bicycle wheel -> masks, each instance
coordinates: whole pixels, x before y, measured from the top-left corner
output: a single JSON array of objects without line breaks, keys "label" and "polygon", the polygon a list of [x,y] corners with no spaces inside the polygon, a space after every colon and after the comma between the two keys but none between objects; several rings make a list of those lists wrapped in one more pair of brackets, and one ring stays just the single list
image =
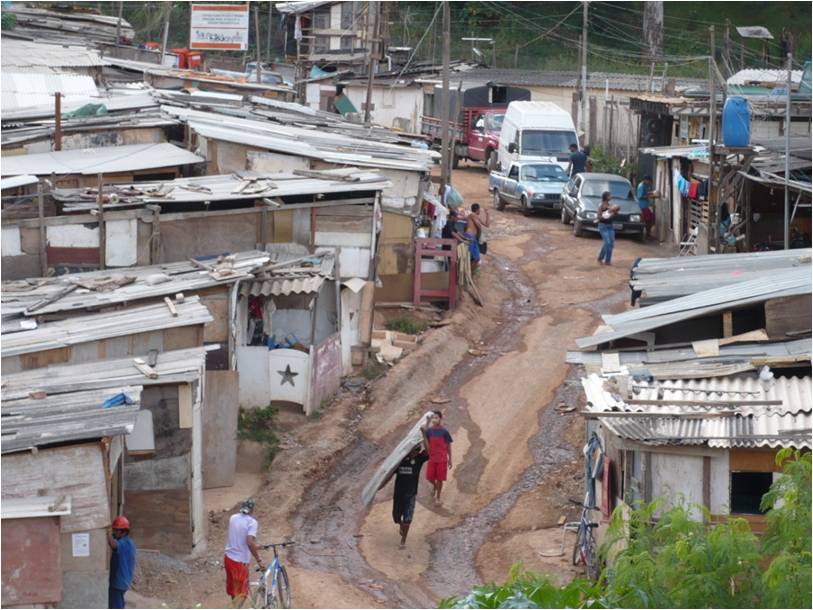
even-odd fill
[{"label": "bicycle wheel", "polygon": [[588,578],[593,582],[597,581],[600,575],[600,567],[596,541],[591,529],[588,533],[587,536],[584,547],[583,546],[585,557],[585,571]]},{"label": "bicycle wheel", "polygon": [[271,599],[264,585],[261,582],[254,591],[251,602],[251,608],[264,609],[273,607],[270,603]]},{"label": "bicycle wheel", "polygon": [[269,602],[274,605],[269,605],[268,607],[287,609],[291,607],[291,591],[286,569],[281,565],[276,578],[274,589],[269,597]]},{"label": "bicycle wheel", "polygon": [[572,558],[572,565],[577,566],[584,564],[584,559],[582,551],[584,540],[584,533],[585,529],[581,524],[577,530],[577,537],[573,547]]}]

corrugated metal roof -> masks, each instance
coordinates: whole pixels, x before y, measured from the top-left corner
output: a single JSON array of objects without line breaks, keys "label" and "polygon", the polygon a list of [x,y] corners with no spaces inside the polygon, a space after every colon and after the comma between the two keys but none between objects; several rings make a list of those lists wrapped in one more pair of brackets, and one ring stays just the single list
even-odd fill
[{"label": "corrugated metal roof", "polygon": [[676,157],[681,157],[691,159],[708,159],[708,146],[704,144],[702,145],[676,146],[644,147],[639,148],[639,152],[645,154],[654,156],[663,159],[668,159]]},{"label": "corrugated metal roof", "polygon": [[158,374],[157,378],[147,377],[133,365],[133,357],[107,359],[86,364],[52,365],[2,376],[2,393],[4,401],[26,398],[33,391],[45,391],[49,396],[94,389],[102,389],[127,385],[154,385],[180,383],[190,383],[200,378],[205,370],[206,349],[201,347],[158,353],[152,369]]},{"label": "corrugated metal roof", "polygon": [[[27,313],[33,316],[64,311],[100,309],[118,304],[131,303],[141,300],[192,292],[209,287],[226,284],[253,277],[252,273],[270,261],[273,257],[268,253],[254,250],[226,255],[222,261],[206,260],[198,264],[187,261],[157,265],[71,274],[50,278],[41,278],[3,282],[0,294],[4,317]],[[45,302],[72,285],[78,286],[73,291],[49,303]]]},{"label": "corrugated metal roof", "polygon": [[178,315],[173,315],[165,303],[156,304],[90,315],[51,322],[41,322],[36,329],[3,334],[0,354],[3,358],[65,347],[98,340],[178,327],[208,323],[213,320],[206,307],[201,304],[197,295],[185,299],[183,303],[174,304]]},{"label": "corrugated metal roof", "polygon": [[87,175],[125,172],[192,164],[204,162],[204,158],[184,149],[167,143],[141,144],[89,149],[53,151],[46,153],[7,156],[3,158],[2,170],[4,177],[23,174],[44,175],[54,174],[61,175],[69,175],[74,174]]},{"label": "corrugated metal roof", "polygon": [[[118,203],[104,206],[110,208],[156,203],[162,205],[162,213],[172,213],[172,203],[249,200],[302,195],[371,192],[380,191],[392,185],[386,177],[372,171],[347,168],[352,170],[335,179],[330,179],[294,174],[266,174],[248,171],[225,175],[215,175],[152,183],[142,182],[131,184],[119,184],[104,188],[106,193],[117,193]],[[58,189],[53,192],[54,199],[65,204],[63,210],[72,212],[99,208],[94,194],[85,189]]]},{"label": "corrugated metal roof", "polygon": [[370,140],[316,128],[305,128],[265,121],[247,119],[212,113],[165,106],[163,111],[184,121],[196,132],[204,137],[243,144],[286,154],[319,159],[341,165],[388,168],[423,172],[430,171],[438,154],[434,151]]},{"label": "corrugated metal roof", "polygon": [[[778,85],[786,86],[788,73],[787,70],[771,69],[743,69],[730,76],[726,81],[728,85],[742,85],[768,83],[774,83]],[[797,85],[801,82],[803,70],[791,70],[791,77],[792,83]]]},{"label": "corrugated metal roof", "polygon": [[86,75],[70,74],[38,74],[14,72],[9,72],[4,70],[0,82],[4,120],[6,111],[12,111],[33,106],[54,104],[54,93],[59,92],[63,95],[63,101],[68,104],[74,104],[78,102],[88,102],[98,96],[98,90],[92,77]]},{"label": "corrugated metal roof", "polygon": [[803,267],[810,270],[812,252],[810,248],[781,251],[665,258],[643,258],[631,269],[631,286],[633,290],[642,292],[640,299],[642,304],[683,296],[716,287],[734,284],[748,280],[771,278],[779,271],[791,268]]},{"label": "corrugated metal roof", "polygon": [[[755,377],[713,379],[701,381],[664,380],[648,387],[632,385],[634,400],[659,400],[659,404],[629,404],[610,387],[611,382],[595,374],[582,379],[589,411],[600,419],[602,425],[618,436],[647,444],[707,444],[712,447],[811,447],[811,378],[780,377],[765,389]],[[701,404],[707,401],[755,401],[780,400],[782,405],[762,405],[734,404],[711,406]],[[618,417],[618,413],[648,414],[652,417]],[[677,404],[668,404],[668,400],[674,400]]]},{"label": "corrugated metal roof", "polygon": [[604,315],[603,319],[610,329],[603,329],[591,336],[578,339],[576,344],[581,348],[598,345],[620,338],[672,324],[679,321],[760,302],[775,298],[810,293],[813,283],[809,268],[802,267],[783,271],[776,271],[770,283],[761,278],[706,290],[639,309],[633,309],[617,315]]},{"label": "corrugated metal roof", "polygon": [[0,61],[5,76],[5,71],[20,72],[61,72],[60,68],[100,67],[108,64],[96,51],[85,47],[68,45],[48,44],[37,42],[19,40],[3,36],[1,44],[2,54]]},{"label": "corrugated metal roof", "polygon": [[274,4],[275,9],[282,14],[298,14],[310,11],[317,8],[336,3],[331,1],[309,0],[301,0],[303,1],[282,2]]},{"label": "corrugated metal roof", "polygon": [[[129,433],[133,430],[139,408],[142,386],[120,386],[106,389],[82,391],[36,399],[28,397],[15,400],[4,399],[0,409],[3,425],[0,446],[3,454],[53,444],[87,440]],[[119,394],[124,394],[131,403],[105,408],[105,401]]]},{"label": "corrugated metal roof", "polygon": [[2,501],[1,510],[2,519],[26,518],[41,517],[49,517],[67,515],[71,514],[72,505],[70,496],[34,496],[36,497],[18,498],[4,497]]},{"label": "corrugated metal roof", "polygon": [[36,184],[40,181],[36,176],[28,175],[22,175],[9,178],[0,179],[0,190],[2,190]]}]

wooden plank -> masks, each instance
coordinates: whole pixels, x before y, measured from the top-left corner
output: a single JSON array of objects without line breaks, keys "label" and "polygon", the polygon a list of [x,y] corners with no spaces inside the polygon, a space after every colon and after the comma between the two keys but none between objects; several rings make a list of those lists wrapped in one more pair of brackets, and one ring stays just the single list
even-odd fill
[{"label": "wooden plank", "polygon": [[125,489],[125,506],[132,525],[131,534],[140,547],[154,549],[170,554],[185,554],[191,550],[192,534],[191,505],[189,491],[185,489],[157,490],[141,490]]},{"label": "wooden plank", "polygon": [[47,246],[46,251],[47,259],[50,265],[59,264],[84,264],[98,266],[100,263],[100,251],[98,247],[82,248],[59,247]]},{"label": "wooden plank", "polygon": [[781,472],[782,468],[775,463],[776,451],[772,449],[738,449],[734,448],[729,451],[729,468],[731,472]]},{"label": "wooden plank", "polygon": [[703,469],[702,492],[702,501],[704,506],[708,508],[711,506],[711,456],[703,456]]},{"label": "wooden plank", "polygon": [[179,427],[179,428],[186,429],[191,429],[193,426],[193,409],[192,390],[191,385],[187,383],[188,384],[179,384],[178,389]]},{"label": "wooden plank", "polygon": [[733,333],[733,316],[732,311],[728,310],[728,311],[723,312],[723,337],[732,337]]},{"label": "wooden plank", "polygon": [[135,358],[133,361],[134,366],[145,376],[151,379],[157,379],[159,376],[159,374],[141,358]]},{"label": "wooden plank", "polygon": [[163,298],[166,304],[173,317],[177,317],[178,316],[178,312],[174,304],[171,299],[167,296]]},{"label": "wooden plank", "polygon": [[771,339],[786,339],[790,333],[797,331],[809,331],[811,327],[811,294],[805,294],[773,299],[766,301],[765,308],[766,332]]}]

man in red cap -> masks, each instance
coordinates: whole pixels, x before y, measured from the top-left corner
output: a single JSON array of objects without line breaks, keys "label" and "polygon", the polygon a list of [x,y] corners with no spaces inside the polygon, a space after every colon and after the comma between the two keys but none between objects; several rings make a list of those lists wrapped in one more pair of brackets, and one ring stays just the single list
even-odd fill
[{"label": "man in red cap", "polygon": [[124,595],[131,585],[135,568],[136,558],[136,546],[129,535],[130,525],[129,520],[123,516],[118,516],[112,522],[112,532],[108,532],[108,544],[112,551],[110,562],[109,583],[109,608],[125,609]]}]

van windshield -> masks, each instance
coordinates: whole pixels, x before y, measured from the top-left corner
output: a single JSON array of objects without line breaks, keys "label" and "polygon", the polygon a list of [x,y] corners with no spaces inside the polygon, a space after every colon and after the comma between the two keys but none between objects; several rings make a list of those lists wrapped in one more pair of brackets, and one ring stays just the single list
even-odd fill
[{"label": "van windshield", "polygon": [[569,152],[569,148],[571,144],[576,144],[577,140],[575,132],[565,131],[543,130],[523,130],[521,137],[521,146],[520,151],[522,155],[549,154],[564,154]]},{"label": "van windshield", "polygon": [[566,182],[568,179],[567,175],[561,167],[557,164],[533,164],[531,165],[523,165],[521,174],[523,180],[547,182],[553,181]]}]

